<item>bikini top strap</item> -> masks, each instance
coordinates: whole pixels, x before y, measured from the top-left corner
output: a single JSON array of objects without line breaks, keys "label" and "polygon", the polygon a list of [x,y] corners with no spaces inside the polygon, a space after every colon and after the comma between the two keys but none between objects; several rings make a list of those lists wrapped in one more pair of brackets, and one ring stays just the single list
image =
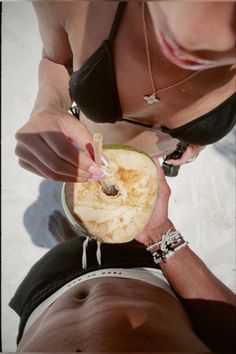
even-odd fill
[{"label": "bikini top strap", "polygon": [[127,3],[128,2],[119,2],[112,25],[108,39],[111,43],[112,42],[115,36],[119,26],[123,13],[125,7]]}]

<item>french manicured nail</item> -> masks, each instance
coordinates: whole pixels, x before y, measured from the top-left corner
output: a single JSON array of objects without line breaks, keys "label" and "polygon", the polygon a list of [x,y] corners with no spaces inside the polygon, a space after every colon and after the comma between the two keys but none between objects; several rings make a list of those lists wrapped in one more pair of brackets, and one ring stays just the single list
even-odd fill
[{"label": "french manicured nail", "polygon": [[104,179],[108,176],[104,175],[102,176],[92,175],[90,179],[87,180],[90,181],[99,181]]},{"label": "french manicured nail", "polygon": [[101,159],[102,163],[107,167],[111,166],[110,165],[110,163],[107,157],[105,156],[107,155],[102,154]]},{"label": "french manicured nail", "polygon": [[95,176],[104,178],[104,177],[108,176],[108,173],[102,169],[96,166],[93,165],[89,167],[88,171],[93,175],[95,175]]}]

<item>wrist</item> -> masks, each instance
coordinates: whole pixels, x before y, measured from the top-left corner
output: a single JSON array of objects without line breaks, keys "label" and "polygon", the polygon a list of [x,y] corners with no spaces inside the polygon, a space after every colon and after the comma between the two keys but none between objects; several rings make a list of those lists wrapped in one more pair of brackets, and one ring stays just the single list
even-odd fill
[{"label": "wrist", "polygon": [[182,268],[180,267],[184,267],[187,265],[185,264],[189,262],[189,257],[193,257],[192,251],[190,247],[189,246],[188,241],[187,244],[183,247],[174,252],[170,257],[161,262],[160,263],[160,267],[164,272],[164,274],[166,270],[170,270],[172,271],[177,267]]},{"label": "wrist", "polygon": [[161,225],[153,231],[153,235],[156,243],[162,239],[162,235],[166,233],[169,230],[176,230],[174,224],[170,221],[172,220],[166,219],[166,221]]},{"label": "wrist", "polygon": [[162,234],[161,238],[157,241],[146,247],[147,251],[150,251],[152,254],[154,263],[157,264],[161,263],[163,261],[165,262],[178,251],[184,247],[188,245],[188,242],[184,240],[184,239],[180,233],[181,232],[174,230],[176,229],[169,229],[164,233]]},{"label": "wrist", "polygon": [[58,116],[62,117],[64,115],[70,115],[69,110],[65,109],[62,107],[58,105],[51,103],[49,104],[46,103],[42,104],[36,104],[33,109],[31,113],[30,118],[32,118],[39,115],[41,116],[48,115],[54,116]]},{"label": "wrist", "polygon": [[48,110],[55,111],[61,110],[68,111],[71,106],[71,100],[68,94],[63,95],[54,85],[47,83],[45,84],[40,86],[34,106],[33,111],[33,113],[37,113],[39,112]]}]

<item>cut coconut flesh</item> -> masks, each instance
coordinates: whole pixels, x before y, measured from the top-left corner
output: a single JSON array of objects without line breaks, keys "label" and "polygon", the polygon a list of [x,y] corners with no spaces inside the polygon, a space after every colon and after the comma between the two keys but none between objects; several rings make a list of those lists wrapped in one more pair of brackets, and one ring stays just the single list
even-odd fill
[{"label": "cut coconut flesh", "polygon": [[103,190],[99,182],[73,183],[67,183],[64,188],[67,213],[70,212],[69,220],[72,216],[83,230],[90,236],[101,242],[112,243],[121,243],[130,241],[142,230],[149,220],[154,208],[158,192],[158,179],[156,166],[152,159],[146,154],[129,147],[121,146],[108,146],[103,150],[110,162],[110,167],[103,167],[110,175],[106,178],[106,182],[114,191],[108,196]]}]

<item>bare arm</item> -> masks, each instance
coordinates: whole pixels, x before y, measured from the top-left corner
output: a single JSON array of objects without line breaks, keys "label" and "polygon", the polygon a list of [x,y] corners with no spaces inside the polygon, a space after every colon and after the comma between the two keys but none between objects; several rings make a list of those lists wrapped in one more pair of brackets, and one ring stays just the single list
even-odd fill
[{"label": "bare arm", "polygon": [[87,128],[67,112],[71,104],[69,92],[69,78],[68,69],[72,64],[72,54],[67,34],[64,27],[65,25],[64,13],[66,12],[66,2],[33,2],[38,19],[40,32],[43,44],[43,56],[40,62],[39,69],[39,86],[33,110],[30,119],[16,134],[17,145],[15,150],[19,160],[19,164],[24,168],[43,177],[58,181],[71,182],[84,182],[93,176],[94,180],[104,178],[104,174],[89,156],[79,150],[86,151],[87,144],[92,143],[92,138]]},{"label": "bare arm", "polygon": [[39,65],[39,84],[38,91],[33,110],[32,114],[42,110],[60,108],[66,111],[70,108],[71,104],[71,100],[69,94],[68,86],[69,76],[66,68],[64,65],[56,63],[47,58],[42,58]]},{"label": "bare arm", "polygon": [[236,303],[236,298],[234,293],[230,290],[218,279],[214,275],[193,251],[188,247],[184,247],[178,251],[165,262],[161,262],[160,265],[167,279],[185,307],[198,335],[209,347],[215,351],[229,350],[235,350],[236,343],[235,338],[236,313],[235,309]]},{"label": "bare arm", "polygon": [[54,106],[66,109],[70,108],[71,101],[69,96],[68,85],[69,76],[68,74],[67,67],[72,67],[72,53],[68,37],[64,26],[65,20],[63,14],[65,11],[65,4],[53,4],[49,2],[32,2],[38,19],[39,29],[43,44],[43,48],[42,59],[39,66],[39,89],[35,105],[36,108],[42,108],[50,106],[54,107]]},{"label": "bare arm", "polygon": [[[184,246],[164,261],[160,261],[160,266],[167,279],[186,310],[194,327],[195,331],[201,340],[214,351],[235,351],[235,332],[236,316],[235,312],[236,300],[234,293],[230,290],[218,279],[213,274],[195,253],[188,247],[188,246]],[[160,190],[155,209],[151,218],[141,233],[137,235],[136,239],[143,244],[148,245],[160,240],[162,236],[168,229],[176,229],[168,218],[168,204],[170,193],[170,189],[166,182],[163,171],[159,164],[158,166],[160,185]],[[223,251],[221,256],[224,257]]]},{"label": "bare arm", "polygon": [[235,301],[236,299],[234,293],[230,290],[217,278],[213,274],[196,254],[187,246],[179,250],[172,256],[166,260],[161,262],[160,265],[166,277],[179,297],[186,299],[198,299],[214,301],[221,301],[233,306],[236,305]]}]

